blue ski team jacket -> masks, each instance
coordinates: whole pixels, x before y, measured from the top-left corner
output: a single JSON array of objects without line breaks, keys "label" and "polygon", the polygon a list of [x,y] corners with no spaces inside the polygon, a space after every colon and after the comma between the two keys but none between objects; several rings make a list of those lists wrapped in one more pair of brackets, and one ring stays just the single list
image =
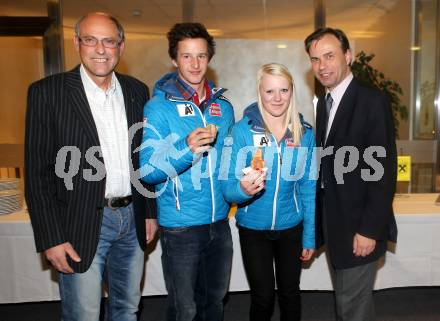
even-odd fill
[{"label": "blue ski team jacket", "polygon": [[[293,146],[292,135],[289,130],[285,137],[278,143],[272,135],[265,132],[262,118],[256,102],[245,110],[243,119],[234,126],[232,132],[232,150],[231,165],[228,170],[228,179],[222,182],[223,192],[227,201],[239,204],[236,215],[237,225],[256,230],[283,230],[303,223],[303,248],[315,249],[315,202],[317,171],[315,151],[315,140],[313,129],[300,116],[303,127],[303,135],[301,141],[301,146]],[[254,153],[258,148],[262,148],[265,165],[268,169],[265,188],[255,196],[247,196],[240,187],[240,179],[243,175],[242,169],[249,166]]]},{"label": "blue ski team jacket", "polygon": [[[224,141],[234,123],[234,115],[232,105],[222,95],[225,89],[215,88],[210,82],[211,92],[210,99],[203,113],[195,104],[183,98],[181,93],[176,86],[177,73],[169,73],[160,79],[155,86],[152,99],[147,103],[144,109],[144,119],[143,140],[140,152],[141,177],[147,183],[156,185],[159,225],[166,227],[186,227],[212,223],[226,218],[230,207],[223,197],[219,180],[220,156]],[[205,126],[212,123],[218,127],[218,135],[211,151],[202,155],[196,155],[189,148],[187,144],[187,137],[194,129]]]}]

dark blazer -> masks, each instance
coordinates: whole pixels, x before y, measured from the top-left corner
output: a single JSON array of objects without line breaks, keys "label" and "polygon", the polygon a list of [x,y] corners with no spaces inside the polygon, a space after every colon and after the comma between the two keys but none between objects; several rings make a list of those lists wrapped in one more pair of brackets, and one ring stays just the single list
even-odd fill
[{"label": "dark blazer", "polygon": [[[81,258],[80,264],[68,260],[75,272],[85,272],[93,260],[98,242],[103,212],[105,192],[105,178],[98,181],[86,181],[84,173],[96,174],[96,168],[86,160],[85,155],[91,146],[100,146],[98,134],[82,82],[78,66],[71,71],[50,76],[31,84],[28,93],[26,121],[25,148],[25,194],[35,238],[37,251],[43,251],[64,242],[70,242]],[[116,74],[118,80],[121,86],[124,98],[128,127],[143,120],[143,107],[149,97],[148,89],[145,84],[132,77]],[[66,186],[64,179],[57,176],[55,167],[58,151],[64,146],[75,146],[81,154],[79,161],[79,172],[72,178],[73,189],[69,190]],[[156,218],[156,200],[143,197],[132,184],[132,192],[137,234],[141,248],[145,249],[145,218]],[[133,168],[138,169],[139,153],[133,150],[140,145],[143,130],[137,130],[131,145],[131,157]],[[68,154],[65,168],[59,169],[68,172],[70,164],[74,164],[73,153]],[[104,164],[103,158],[96,152],[93,156]],[[154,189],[149,185],[149,191]]]},{"label": "dark blazer", "polygon": [[[348,268],[369,263],[379,258],[386,250],[387,240],[396,241],[397,237],[397,229],[392,204],[395,191],[397,170],[397,162],[394,127],[392,111],[385,95],[377,89],[366,87],[354,78],[349,85],[339,105],[326,142],[324,147],[334,146],[333,155],[323,157],[321,161],[319,178],[317,184],[317,207],[316,216],[317,232],[322,225],[327,234],[326,240],[332,265],[336,268]],[[359,161],[355,169],[343,175],[343,183],[337,181],[338,161],[334,162],[338,150],[344,146],[354,146],[359,152]],[[356,233],[377,240],[376,249],[368,256],[364,258],[353,256],[353,238]],[[316,134],[317,146],[321,146],[324,135],[325,119],[325,102],[323,97],[318,100],[316,126]],[[386,152],[386,158],[373,153],[373,161],[364,158],[369,146],[382,146]],[[379,167],[383,167],[383,177],[369,181],[362,179],[362,175],[368,174],[374,175]],[[348,152],[344,155],[340,149],[339,167],[349,165],[349,160]],[[318,244],[323,242],[322,234],[317,233]],[[324,190],[321,189],[321,180],[324,180]],[[353,161],[356,153],[352,152],[351,156]],[[324,203],[325,219],[323,215],[323,205]]]}]

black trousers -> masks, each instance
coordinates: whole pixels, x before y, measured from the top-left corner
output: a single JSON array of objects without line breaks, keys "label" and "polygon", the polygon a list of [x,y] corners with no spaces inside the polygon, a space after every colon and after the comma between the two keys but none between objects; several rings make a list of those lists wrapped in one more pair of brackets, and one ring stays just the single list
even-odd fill
[{"label": "black trousers", "polygon": [[301,314],[300,289],[299,287],[301,267],[301,262],[300,257],[302,250],[302,224],[292,228],[280,231],[274,231],[266,230],[260,231],[239,227],[240,242],[244,266],[250,287],[251,298],[250,317],[250,321],[267,321],[271,320],[274,308],[275,292],[275,279],[277,285],[280,310],[280,321],[295,321],[300,320]]}]

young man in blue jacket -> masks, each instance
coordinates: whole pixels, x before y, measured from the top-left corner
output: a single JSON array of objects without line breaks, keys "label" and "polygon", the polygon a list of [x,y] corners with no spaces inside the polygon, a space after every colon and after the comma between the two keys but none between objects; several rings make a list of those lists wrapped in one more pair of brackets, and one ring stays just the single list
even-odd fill
[{"label": "young man in blue jacket", "polygon": [[224,139],[234,123],[234,116],[232,106],[221,94],[226,90],[216,87],[205,78],[209,63],[215,52],[215,43],[203,25],[198,23],[181,23],[176,25],[168,32],[169,54],[178,72],[166,74],[156,83],[152,99],[145,105],[144,118],[143,145],[140,154],[141,173],[145,182],[156,185],[162,254],[163,271],[168,294],[168,312],[167,320],[180,321],[204,320],[215,321],[223,319],[223,299],[228,289],[232,258],[232,240],[227,215],[230,207],[223,197],[220,184],[218,180],[221,154]]}]

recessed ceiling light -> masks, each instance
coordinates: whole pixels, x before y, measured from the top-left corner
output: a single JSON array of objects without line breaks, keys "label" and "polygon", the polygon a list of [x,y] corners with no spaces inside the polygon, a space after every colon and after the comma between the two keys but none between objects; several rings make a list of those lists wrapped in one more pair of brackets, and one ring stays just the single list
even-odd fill
[{"label": "recessed ceiling light", "polygon": [[287,47],[287,45],[285,44],[278,44],[277,47],[279,49],[286,49]]},{"label": "recessed ceiling light", "polygon": [[133,9],[132,12],[132,16],[135,17],[140,17],[142,15],[142,11],[138,9]]}]

